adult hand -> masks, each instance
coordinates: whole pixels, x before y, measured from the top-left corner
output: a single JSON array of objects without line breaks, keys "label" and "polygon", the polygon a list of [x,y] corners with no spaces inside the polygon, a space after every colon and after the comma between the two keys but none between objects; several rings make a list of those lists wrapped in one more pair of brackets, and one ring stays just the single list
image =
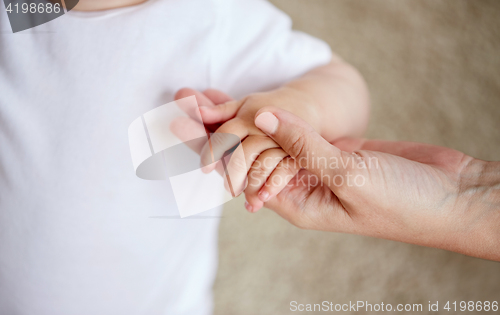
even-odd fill
[{"label": "adult hand", "polygon": [[257,111],[255,125],[268,135],[288,153],[290,163],[298,163],[301,170],[286,187],[289,168],[293,173],[296,169],[285,164],[275,170],[259,194],[265,205],[295,225],[302,228],[359,234],[450,250],[487,259],[500,260],[500,163],[480,161],[455,150],[431,145],[417,143],[346,139],[330,144],[301,119],[286,111],[270,106]]}]

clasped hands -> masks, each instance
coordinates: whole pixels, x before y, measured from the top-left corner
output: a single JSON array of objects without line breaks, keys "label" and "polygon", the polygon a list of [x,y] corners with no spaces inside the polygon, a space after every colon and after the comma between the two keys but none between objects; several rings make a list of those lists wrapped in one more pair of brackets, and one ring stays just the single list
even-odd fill
[{"label": "clasped hands", "polygon": [[[382,141],[345,138],[329,143],[313,127],[318,116],[307,103],[314,101],[284,90],[256,94],[238,101],[216,90],[208,90],[202,93],[189,89],[182,89],[176,95],[176,99],[196,95],[202,118],[208,132],[235,134],[242,140],[244,158],[231,158],[229,164],[239,172],[230,178],[236,194],[245,193],[245,206],[249,212],[255,212],[265,205],[299,228],[358,234],[439,248],[488,259],[500,260],[500,172],[499,163],[478,160],[452,149],[419,143]],[[222,174],[222,165],[212,162],[208,143],[192,149],[200,153],[205,172],[216,170]],[[186,118],[175,120],[171,127],[172,131],[181,138],[191,130],[204,127]]]}]

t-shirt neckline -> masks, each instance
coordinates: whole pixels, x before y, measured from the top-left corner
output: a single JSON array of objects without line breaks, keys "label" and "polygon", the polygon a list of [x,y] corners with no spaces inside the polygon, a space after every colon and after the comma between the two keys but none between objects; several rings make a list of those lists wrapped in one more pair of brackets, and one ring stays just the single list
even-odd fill
[{"label": "t-shirt neckline", "polygon": [[94,18],[107,17],[114,16],[133,11],[141,9],[150,5],[159,0],[146,0],[145,2],[129,6],[122,7],[104,10],[94,11],[77,11],[73,10],[66,12],[65,15],[77,18]]}]

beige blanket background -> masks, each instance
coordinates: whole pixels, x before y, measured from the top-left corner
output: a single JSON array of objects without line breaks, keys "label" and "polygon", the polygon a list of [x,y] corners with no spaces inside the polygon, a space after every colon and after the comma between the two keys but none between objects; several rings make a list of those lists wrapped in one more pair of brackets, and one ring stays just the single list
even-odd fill
[{"label": "beige blanket background", "polygon": [[[500,0],[271,0],[274,4],[289,14],[294,22],[294,28],[326,40],[337,53],[360,70],[366,79],[371,90],[373,109],[367,137],[394,140],[410,140],[452,147],[473,156],[488,160],[500,160]],[[422,303],[426,308],[429,301],[500,301],[500,263],[486,261],[444,251],[365,237],[302,230],[295,228],[266,208],[254,215],[246,214],[241,197],[226,205],[220,229],[220,262],[215,287],[215,314],[260,315],[291,314],[289,304],[293,300],[303,303],[320,303],[325,300],[340,303],[360,300],[372,303]]]}]

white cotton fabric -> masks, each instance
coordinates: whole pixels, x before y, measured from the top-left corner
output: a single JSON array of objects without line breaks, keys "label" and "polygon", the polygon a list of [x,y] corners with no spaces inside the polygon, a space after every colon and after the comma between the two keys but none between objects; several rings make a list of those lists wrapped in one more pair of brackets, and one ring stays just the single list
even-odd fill
[{"label": "white cotton fabric", "polygon": [[196,89],[219,88],[237,98],[248,93],[272,89],[330,60],[330,50],[326,44],[305,34],[291,31],[291,19],[263,0],[151,0],[137,6],[93,13],[72,12],[36,28],[12,34],[4,7],[0,10],[0,314],[32,315],[193,314],[210,314],[212,307],[211,288],[216,273],[218,210],[202,214],[213,216],[205,219],[178,219],[172,191],[167,181],[147,181],[136,178],[130,157],[127,130],[133,120],[151,109],[171,101],[176,90],[188,86]]}]

